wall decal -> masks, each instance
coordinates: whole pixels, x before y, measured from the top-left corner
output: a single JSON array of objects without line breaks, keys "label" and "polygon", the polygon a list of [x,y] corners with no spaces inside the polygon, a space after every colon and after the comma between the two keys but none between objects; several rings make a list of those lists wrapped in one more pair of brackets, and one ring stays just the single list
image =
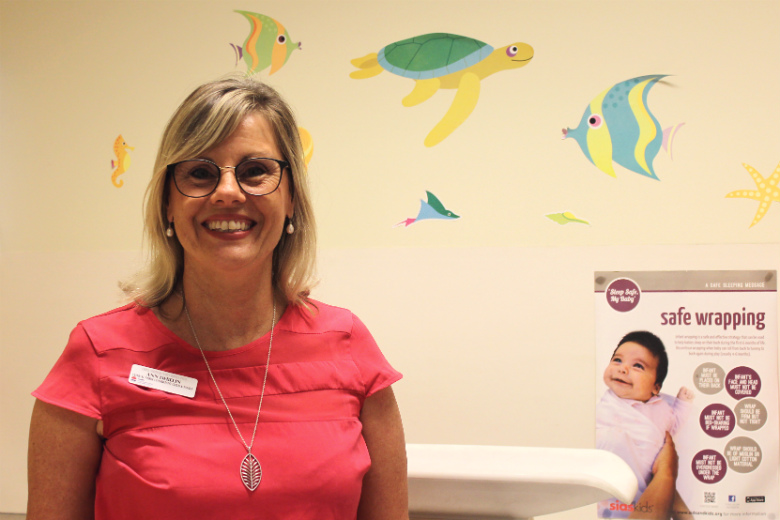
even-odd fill
[{"label": "wall decal", "polygon": [[610,176],[617,177],[612,165],[613,161],[631,171],[658,180],[652,162],[661,147],[671,153],[671,141],[682,123],[662,131],[659,123],[647,106],[647,99],[650,88],[667,75],[648,75],[621,82],[604,91],[593,99],[585,110],[579,125],[576,129],[567,128],[563,129],[563,140],[570,137],[575,139],[588,160]]},{"label": "wall decal", "polygon": [[284,26],[274,19],[264,15],[247,11],[236,10],[235,12],[244,16],[250,22],[250,32],[246,39],[242,48],[236,45],[230,44],[236,52],[237,61],[243,58],[247,66],[247,75],[252,75],[271,67],[269,75],[279,70],[288,60],[292,52],[297,49],[301,49],[301,42],[293,42]]},{"label": "wall decal", "polygon": [[113,146],[113,150],[117,161],[111,160],[111,167],[116,169],[112,172],[111,180],[114,186],[118,188],[122,187],[124,183],[122,179],[118,179],[118,177],[126,172],[130,165],[130,156],[127,152],[127,150],[134,150],[134,148],[129,146],[124,140],[123,136],[120,134],[116,139]]},{"label": "wall decal", "polygon": [[759,206],[752,222],[749,227],[756,225],[766,214],[772,201],[780,203],[780,163],[770,176],[765,178],[756,170],[750,165],[743,163],[744,168],[749,172],[755,183],[757,188],[756,190],[739,190],[730,192],[725,196],[728,198],[744,198],[756,200],[760,202]]},{"label": "wall decal", "polygon": [[685,123],[681,123],[664,129],[664,133],[662,143],[664,149],[669,155],[671,160],[673,157],[673,153],[672,144],[677,132]]},{"label": "wall decal", "polygon": [[359,69],[349,75],[355,79],[366,79],[377,75],[386,70],[397,75],[415,80],[415,85],[411,93],[403,99],[402,104],[407,107],[415,106],[429,99],[440,89],[457,89],[453,102],[441,121],[433,128],[424,141],[425,146],[431,147],[441,142],[466,120],[476,106],[479,97],[481,80],[496,72],[523,67],[533,58],[533,48],[525,43],[515,43],[495,50],[488,44],[468,37],[443,33],[432,33],[418,36],[393,43],[383,48],[377,53],[371,53],[350,62]]},{"label": "wall decal", "polygon": [[298,129],[304,156],[304,164],[308,167],[310,161],[313,155],[313,141],[310,133],[306,129],[302,127],[298,127]]},{"label": "wall decal", "polygon": [[577,218],[573,213],[566,211],[568,212],[548,214],[544,215],[548,218],[561,225],[564,225],[570,223],[580,223],[590,225],[588,221]]},{"label": "wall decal", "polygon": [[239,62],[243,57],[243,47],[239,45],[233,44],[231,42],[230,47],[234,50],[235,56],[235,62],[234,66],[237,66]]},{"label": "wall decal", "polygon": [[448,220],[459,219],[460,216],[445,208],[438,198],[429,191],[426,191],[428,201],[420,200],[420,208],[417,217],[405,219],[392,227],[397,227],[403,225],[407,227],[412,224],[421,220],[434,219],[441,219]]}]

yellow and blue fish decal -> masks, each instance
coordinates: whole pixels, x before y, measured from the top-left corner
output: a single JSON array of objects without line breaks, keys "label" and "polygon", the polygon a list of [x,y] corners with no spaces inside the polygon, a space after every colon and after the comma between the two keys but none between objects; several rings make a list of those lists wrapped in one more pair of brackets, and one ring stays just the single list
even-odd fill
[{"label": "yellow and blue fish decal", "polygon": [[610,176],[617,177],[613,166],[614,162],[633,172],[658,180],[653,167],[653,161],[662,146],[670,150],[672,137],[681,124],[664,131],[656,118],[649,110],[647,100],[650,88],[667,75],[647,75],[621,82],[604,91],[594,98],[585,110],[578,127],[574,129],[567,128],[563,129],[563,138],[572,138],[576,140],[588,160]]},{"label": "yellow and blue fish decal", "polygon": [[252,75],[262,71],[270,66],[269,75],[279,70],[288,60],[293,51],[301,48],[301,42],[293,42],[284,26],[273,18],[257,13],[246,11],[236,10],[235,12],[244,16],[250,22],[250,32],[245,41],[241,55],[247,66],[247,75]]}]

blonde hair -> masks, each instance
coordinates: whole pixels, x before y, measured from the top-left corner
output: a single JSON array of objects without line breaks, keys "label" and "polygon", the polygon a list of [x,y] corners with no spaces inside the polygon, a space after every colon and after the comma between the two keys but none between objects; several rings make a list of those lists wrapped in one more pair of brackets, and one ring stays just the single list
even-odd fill
[{"label": "blonde hair", "polygon": [[144,205],[145,230],[148,252],[147,265],[130,280],[119,284],[126,295],[140,305],[153,308],[166,300],[180,282],[184,267],[183,250],[177,238],[166,238],[168,197],[170,188],[167,173],[167,165],[195,157],[227,139],[248,114],[260,113],[273,129],[277,145],[284,159],[290,163],[290,192],[293,199],[293,234],[283,233],[274,251],[272,282],[276,296],[288,303],[307,305],[309,293],[314,284],[316,241],[315,225],[299,132],[291,108],[273,88],[256,80],[242,76],[228,78],[204,84],[194,90],[175,111],[164,131],[158,151],[151,180],[147,188]]}]

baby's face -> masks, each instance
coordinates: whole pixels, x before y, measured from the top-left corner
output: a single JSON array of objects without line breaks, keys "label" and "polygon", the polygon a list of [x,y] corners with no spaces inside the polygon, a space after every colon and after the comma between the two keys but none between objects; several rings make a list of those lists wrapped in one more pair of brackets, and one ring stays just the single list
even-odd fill
[{"label": "baby's face", "polygon": [[658,361],[648,349],[634,342],[626,342],[618,347],[604,373],[603,379],[606,385],[620,398],[636,400],[645,402],[660,390],[660,385],[656,385],[656,374]]}]

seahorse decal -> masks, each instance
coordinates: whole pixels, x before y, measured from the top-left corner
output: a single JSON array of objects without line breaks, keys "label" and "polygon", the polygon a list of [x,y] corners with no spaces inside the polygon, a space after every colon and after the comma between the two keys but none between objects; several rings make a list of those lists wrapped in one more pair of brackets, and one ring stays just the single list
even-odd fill
[{"label": "seahorse decal", "polygon": [[127,145],[121,133],[116,139],[113,146],[114,153],[116,156],[117,160],[112,162],[112,168],[115,168],[111,178],[113,185],[118,188],[122,187],[124,183],[122,179],[118,179],[119,176],[126,172],[130,164],[130,156],[127,152],[127,150],[134,150],[134,148]]}]

